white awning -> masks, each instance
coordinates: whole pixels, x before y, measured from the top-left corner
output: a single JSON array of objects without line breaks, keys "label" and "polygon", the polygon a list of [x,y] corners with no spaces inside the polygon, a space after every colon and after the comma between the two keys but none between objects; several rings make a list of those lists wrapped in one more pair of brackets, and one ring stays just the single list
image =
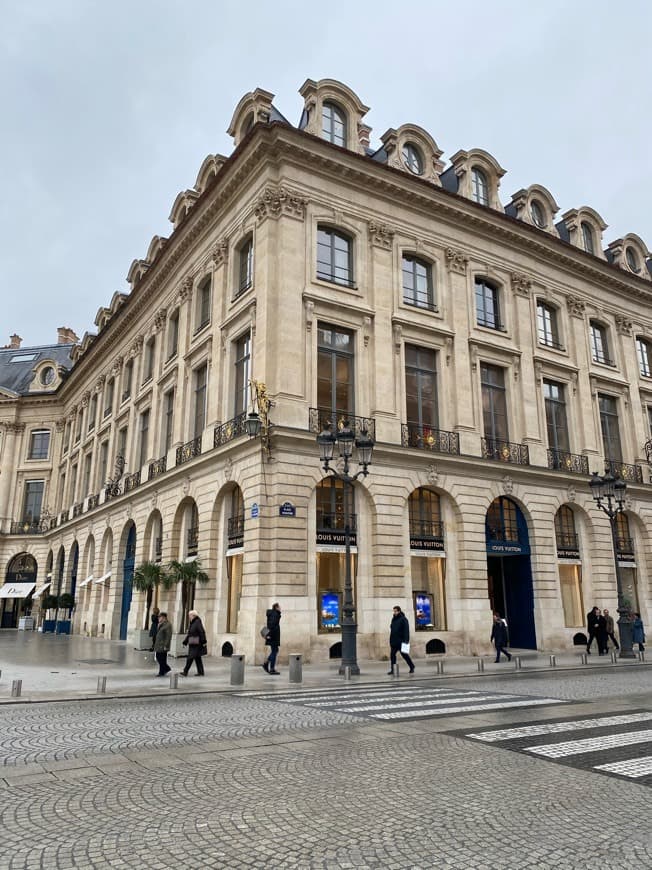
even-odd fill
[{"label": "white awning", "polygon": [[22,583],[5,583],[0,589],[0,598],[24,598],[28,596],[36,586],[36,584],[32,582],[24,582]]},{"label": "white awning", "polygon": [[85,586],[91,582],[94,578],[92,574],[84,580],[79,584],[80,588]]},{"label": "white awning", "polygon": [[105,582],[106,580],[110,578],[112,572],[110,571],[93,581],[95,582],[93,583],[97,584]]},{"label": "white awning", "polygon": [[33,597],[35,598],[39,597],[42,593],[50,587],[52,581],[48,581],[37,588],[35,592]]}]

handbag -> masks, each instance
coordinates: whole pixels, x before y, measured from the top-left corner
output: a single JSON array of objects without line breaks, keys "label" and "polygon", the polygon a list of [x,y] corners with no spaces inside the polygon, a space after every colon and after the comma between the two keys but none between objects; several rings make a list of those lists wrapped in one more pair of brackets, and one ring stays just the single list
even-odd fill
[{"label": "handbag", "polygon": [[265,625],[264,627],[260,629],[260,635],[265,639],[266,639],[269,633],[269,629]]},{"label": "handbag", "polygon": [[405,654],[409,654],[410,650],[410,644],[408,643],[403,642],[400,649],[401,653]]},{"label": "handbag", "polygon": [[198,636],[191,636],[188,642],[190,646],[196,646],[200,644],[200,640]]}]

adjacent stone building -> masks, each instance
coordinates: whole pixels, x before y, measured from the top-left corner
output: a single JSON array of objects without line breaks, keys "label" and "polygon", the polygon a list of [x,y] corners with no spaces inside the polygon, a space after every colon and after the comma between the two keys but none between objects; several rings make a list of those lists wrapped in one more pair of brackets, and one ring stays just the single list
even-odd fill
[{"label": "adjacent stone building", "polygon": [[[609,468],[628,482],[626,510],[618,519],[618,559],[629,601],[647,619],[650,603],[652,494],[645,452],[652,419],[652,288],[648,247],[634,233],[604,245],[605,221],[589,206],[563,212],[545,187],[534,183],[503,205],[504,168],[483,149],[461,150],[446,160],[431,134],[411,123],[386,131],[374,148],[363,102],[348,87],[334,80],[306,81],[300,90],[305,106],[296,128],[274,108],[272,94],[259,89],[242,97],[230,124],[234,152],[205,158],[193,187],[179,194],[172,208],[170,237],[156,237],[128,271],[129,293],[116,293],[81,342],[67,329],[53,347],[0,349],[0,557],[5,583],[29,584],[25,598],[0,597],[2,626],[13,627],[28,608],[42,620],[38,602],[47,591],[74,594],[73,631],[133,641],[146,623],[146,595],[132,590],[131,573],[139,563],[198,559],[210,582],[195,589],[195,605],[205,618],[212,653],[245,652],[250,661],[263,654],[259,631],[267,607],[277,599],[283,607],[283,648],[319,661],[337,655],[344,570],[344,486],[321,470],[316,437],[326,421],[372,434],[376,444],[369,476],[354,485],[353,554],[360,654],[377,657],[385,653],[392,605],[399,602],[411,617],[414,652],[482,653],[487,650],[493,609],[506,615],[514,647],[569,648],[584,628],[585,612],[595,603],[616,610],[616,586],[610,522],[594,505],[588,485],[590,471]],[[178,622],[181,590],[174,589],[157,597]],[[263,424],[259,437],[247,437],[246,420],[254,410]]]}]

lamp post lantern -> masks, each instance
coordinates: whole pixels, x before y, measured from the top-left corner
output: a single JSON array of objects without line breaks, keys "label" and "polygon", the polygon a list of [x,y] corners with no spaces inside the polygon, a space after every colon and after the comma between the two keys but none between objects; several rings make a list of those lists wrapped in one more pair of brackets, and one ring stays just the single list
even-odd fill
[{"label": "lamp post lantern", "polygon": [[617,516],[624,511],[624,505],[626,490],[626,482],[619,477],[614,477],[608,470],[605,475],[601,476],[594,472],[589,483],[593,498],[597,506],[606,514],[610,521],[618,600],[618,628],[620,644],[619,657],[624,658],[635,658],[632,646],[632,626],[630,606],[625,597],[618,555],[618,543]]},{"label": "lamp post lantern", "polygon": [[[353,598],[351,560],[352,504],[351,496],[354,482],[361,477],[367,477],[375,443],[367,431],[362,431],[357,439],[346,420],[335,436],[332,432],[330,425],[326,424],[316,439],[320,449],[320,460],[324,470],[343,482],[344,533],[345,545],[345,571],[344,594],[341,622],[342,646],[342,656],[339,674],[345,674],[347,667],[351,675],[358,675],[360,671],[357,661],[357,631],[356,610]],[[357,451],[359,470],[354,474],[349,474],[349,463],[352,457],[354,445]],[[336,445],[343,470],[336,470],[329,465],[333,461]]]}]

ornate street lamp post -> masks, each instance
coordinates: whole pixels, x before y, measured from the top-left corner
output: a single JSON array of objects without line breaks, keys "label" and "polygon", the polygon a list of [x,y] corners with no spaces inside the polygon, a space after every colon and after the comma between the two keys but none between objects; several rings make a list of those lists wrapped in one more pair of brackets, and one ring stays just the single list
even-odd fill
[{"label": "ornate street lamp post", "polygon": [[[342,656],[339,674],[345,674],[348,667],[351,675],[358,675],[360,671],[357,661],[357,625],[353,598],[350,541],[351,543],[352,501],[353,483],[362,476],[366,477],[372,460],[374,441],[365,430],[356,439],[346,420],[335,436],[331,430],[330,425],[326,424],[316,439],[320,449],[320,460],[325,471],[343,482],[344,531],[345,543],[345,580],[341,622],[342,642]],[[354,444],[357,450],[357,457],[360,470],[353,475],[349,474],[349,462],[352,457]],[[333,460],[336,444],[342,465],[342,471],[333,469],[329,464]]]},{"label": "ornate street lamp post", "polygon": [[589,484],[595,504],[606,514],[610,521],[616,577],[618,601],[618,627],[620,643],[620,650],[619,657],[624,658],[635,658],[632,646],[632,626],[630,606],[625,598],[618,556],[617,516],[624,511],[624,504],[626,489],[626,482],[619,477],[615,478],[609,471],[602,477],[594,471]]}]

